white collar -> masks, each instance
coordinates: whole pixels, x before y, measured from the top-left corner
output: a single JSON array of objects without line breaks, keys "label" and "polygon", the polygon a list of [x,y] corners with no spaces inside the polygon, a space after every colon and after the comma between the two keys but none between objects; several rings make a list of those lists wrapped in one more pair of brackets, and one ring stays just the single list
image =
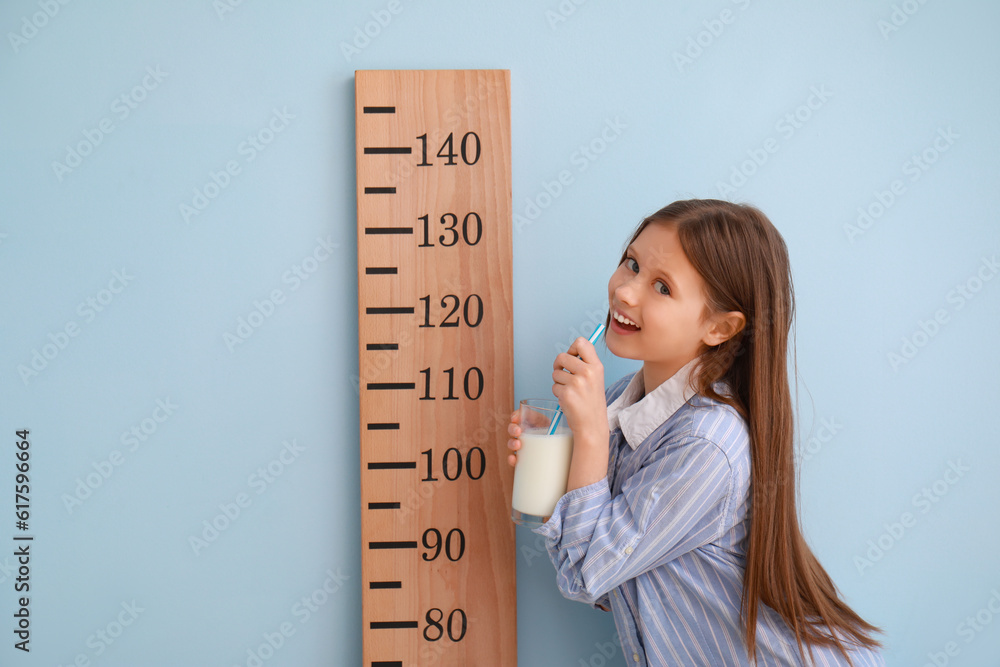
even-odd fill
[{"label": "white collar", "polygon": [[634,450],[658,427],[673,415],[695,392],[689,385],[690,375],[698,359],[696,357],[679,369],[674,375],[644,396],[643,374],[641,370],[635,373],[626,388],[607,408],[608,420],[610,430],[620,427],[630,447]]}]

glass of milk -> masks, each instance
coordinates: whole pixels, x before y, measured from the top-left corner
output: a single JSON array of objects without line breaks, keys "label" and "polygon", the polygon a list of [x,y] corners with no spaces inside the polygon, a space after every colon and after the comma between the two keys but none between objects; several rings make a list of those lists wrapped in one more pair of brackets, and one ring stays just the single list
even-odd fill
[{"label": "glass of milk", "polygon": [[521,434],[519,438],[521,446],[517,453],[512,496],[512,519],[515,523],[532,528],[542,525],[550,516],[560,498],[565,495],[573,448],[573,434],[566,424],[566,420],[563,415],[554,433],[549,435],[550,425],[556,417],[559,407],[558,401],[550,399],[523,399],[519,405]]}]

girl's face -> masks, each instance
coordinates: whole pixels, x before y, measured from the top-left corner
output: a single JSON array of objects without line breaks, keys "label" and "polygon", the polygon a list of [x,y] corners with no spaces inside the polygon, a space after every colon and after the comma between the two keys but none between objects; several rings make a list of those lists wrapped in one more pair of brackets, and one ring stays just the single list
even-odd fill
[{"label": "girl's face", "polygon": [[[656,222],[647,225],[626,251],[626,258],[609,279],[608,292],[612,318],[606,340],[609,350],[616,356],[644,361],[643,376],[646,394],[669,378],[685,364],[700,354],[703,344],[713,344],[711,318],[701,319],[706,307],[704,281],[684,253],[674,225]],[[623,316],[636,326],[621,323],[617,318]]]}]

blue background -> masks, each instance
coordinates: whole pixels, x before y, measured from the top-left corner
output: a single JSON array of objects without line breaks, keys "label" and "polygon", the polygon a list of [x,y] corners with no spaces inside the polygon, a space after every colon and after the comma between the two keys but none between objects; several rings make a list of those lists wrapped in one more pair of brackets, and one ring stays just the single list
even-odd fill
[{"label": "blue background", "polygon": [[[15,0],[0,7],[0,207],[0,390],[2,555],[12,542],[14,429],[32,429],[32,653],[13,650],[13,557],[0,555],[0,664],[69,665],[80,655],[99,665],[244,665],[265,634],[294,629],[265,665],[360,665],[360,581],[353,75],[355,69],[510,69],[512,86],[516,397],[548,395],[552,358],[604,315],[607,281],[631,230],[643,216],[680,197],[721,197],[754,203],[767,213],[789,244],[795,283],[802,524],[809,540],[851,606],[886,631],[888,665],[993,665],[1000,650],[998,379],[1000,107],[1000,5],[988,1],[819,3],[714,0],[700,3],[414,2],[71,2]],[[518,528],[519,660],[522,666],[623,664],[611,615],[560,598],[551,566],[534,534]],[[600,348],[609,383],[638,366]],[[69,171],[53,166],[79,144],[97,143]],[[270,312],[237,344],[231,337],[254,310]],[[198,550],[190,542],[212,520],[227,527]],[[180,206],[196,204],[195,189],[214,196],[186,221]],[[239,168],[222,189],[207,188],[231,160]],[[110,643],[97,638],[120,618],[131,623]],[[248,136],[270,140],[250,161]],[[304,619],[300,599],[324,600]],[[304,265],[313,271],[297,283],[288,276]],[[86,498],[67,505],[81,482]],[[252,476],[271,465],[270,483]],[[146,440],[122,439],[134,427]]]}]

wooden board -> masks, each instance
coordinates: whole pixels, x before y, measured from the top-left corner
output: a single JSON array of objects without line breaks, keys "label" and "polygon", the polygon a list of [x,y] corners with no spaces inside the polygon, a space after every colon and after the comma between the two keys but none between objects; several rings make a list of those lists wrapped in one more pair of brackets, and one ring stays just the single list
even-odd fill
[{"label": "wooden board", "polygon": [[515,528],[510,518],[513,471],[506,463],[506,427],[513,407],[511,180],[509,70],[392,71],[356,71],[360,439],[363,665],[379,667],[429,665],[464,667],[515,666],[517,661]]}]

